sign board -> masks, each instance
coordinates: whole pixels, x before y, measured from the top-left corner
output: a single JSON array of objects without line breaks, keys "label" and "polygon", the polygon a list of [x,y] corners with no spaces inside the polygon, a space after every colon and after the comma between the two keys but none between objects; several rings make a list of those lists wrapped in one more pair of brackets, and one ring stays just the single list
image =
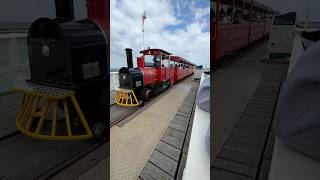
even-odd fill
[{"label": "sign board", "polygon": [[273,22],[272,29],[270,34],[269,45],[269,57],[270,59],[274,59],[289,58],[291,53],[294,37],[294,33],[296,22],[296,14],[295,12],[291,12],[286,14],[285,14],[274,17]]}]

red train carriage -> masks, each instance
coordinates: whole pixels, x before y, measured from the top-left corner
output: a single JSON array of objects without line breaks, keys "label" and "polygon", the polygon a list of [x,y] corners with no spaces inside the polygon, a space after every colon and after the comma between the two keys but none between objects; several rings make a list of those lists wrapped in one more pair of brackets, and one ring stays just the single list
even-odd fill
[{"label": "red train carriage", "polygon": [[261,39],[269,35],[271,28],[271,19],[273,15],[279,13],[261,4],[254,0],[211,0],[211,45],[211,56],[213,60],[213,65],[220,63],[222,57],[223,57],[239,50],[251,44],[256,41]]},{"label": "red train carriage", "polygon": [[147,101],[153,96],[158,94],[167,89],[171,85],[184,78],[192,74],[195,66],[194,64],[178,56],[174,56],[170,53],[161,49],[147,49],[140,52],[142,55],[137,58],[137,67],[133,68],[132,54],[132,50],[127,48],[126,50],[128,67],[122,67],[119,71],[119,80],[120,88],[117,90],[116,103],[120,105],[127,106],[135,106],[141,104],[141,101]]},{"label": "red train carriage", "polygon": [[170,60],[174,63],[173,66],[174,77],[174,81],[178,81],[194,73],[194,71],[195,65],[192,63],[186,60],[181,57],[177,56],[170,56]]}]

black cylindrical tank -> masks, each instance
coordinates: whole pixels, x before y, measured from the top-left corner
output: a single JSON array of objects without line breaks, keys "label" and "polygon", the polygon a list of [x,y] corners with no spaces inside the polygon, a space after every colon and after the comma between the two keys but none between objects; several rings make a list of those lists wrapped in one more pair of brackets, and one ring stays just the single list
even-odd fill
[{"label": "black cylindrical tank", "polygon": [[133,64],[132,53],[132,49],[128,48],[125,49],[126,53],[127,63],[128,68],[133,68]]},{"label": "black cylindrical tank", "polygon": [[107,83],[107,62],[106,41],[102,29],[92,21],[87,19],[80,21],[67,21],[64,19],[58,18],[54,20],[46,18],[41,18],[35,21],[34,21],[29,29],[27,40],[29,48],[29,63],[30,67],[31,81],[46,85],[50,85],[63,88],[72,89],[97,83]]}]

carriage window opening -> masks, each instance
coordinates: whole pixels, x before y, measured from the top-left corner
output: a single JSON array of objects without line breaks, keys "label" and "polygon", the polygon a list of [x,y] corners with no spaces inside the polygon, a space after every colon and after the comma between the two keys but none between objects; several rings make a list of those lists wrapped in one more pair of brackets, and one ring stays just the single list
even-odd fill
[{"label": "carriage window opening", "polygon": [[145,65],[146,67],[150,67],[159,66],[160,64],[160,56],[149,55],[145,55],[144,57]]},{"label": "carriage window opening", "polygon": [[169,56],[165,54],[162,54],[162,65],[165,67],[169,67]]},{"label": "carriage window opening", "polygon": [[174,67],[175,63],[175,62],[170,60],[169,63],[170,63],[170,67]]}]

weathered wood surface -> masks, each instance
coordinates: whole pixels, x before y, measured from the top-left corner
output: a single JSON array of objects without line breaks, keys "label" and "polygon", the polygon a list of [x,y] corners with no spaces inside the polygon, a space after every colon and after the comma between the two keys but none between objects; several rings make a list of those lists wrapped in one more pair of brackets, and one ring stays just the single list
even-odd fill
[{"label": "weathered wood surface", "polygon": [[[83,154],[86,155],[92,147],[93,147],[97,144],[91,140],[75,141],[65,141],[61,142],[53,141],[45,141],[32,138],[20,133],[16,127],[15,121],[20,105],[22,99],[22,95],[18,93],[10,93],[0,95],[0,163],[0,180],[5,179],[18,180],[22,179],[29,180],[45,177],[51,173],[55,173],[55,170],[60,171],[63,166],[69,166],[68,162],[72,163],[71,160]],[[85,163],[78,167],[77,171],[80,172],[89,168],[87,167],[95,163],[92,161]]]},{"label": "weathered wood surface", "polygon": [[183,171],[186,161],[187,153],[187,149],[189,144],[190,138],[190,134],[192,126],[191,119],[193,118],[194,104],[198,83],[194,83],[194,84],[189,93],[180,107],[174,118],[169,125],[152,154],[144,168],[140,174],[139,179],[147,180],[152,179],[182,179]]},{"label": "weathered wood surface", "polygon": [[0,139],[6,138],[5,137],[17,132],[18,131],[15,124],[16,117],[19,109],[22,98],[22,95],[17,93],[8,93],[10,94],[1,95],[0,98]]},{"label": "weathered wood surface", "polygon": [[286,72],[287,65],[277,64],[277,68],[273,68],[270,66],[268,70],[264,71],[263,77],[242,113],[238,121],[233,128],[213,162],[212,174],[212,178],[216,180],[233,179],[245,179],[266,180],[268,177],[274,141],[274,136],[271,127],[274,110],[280,85]]}]

